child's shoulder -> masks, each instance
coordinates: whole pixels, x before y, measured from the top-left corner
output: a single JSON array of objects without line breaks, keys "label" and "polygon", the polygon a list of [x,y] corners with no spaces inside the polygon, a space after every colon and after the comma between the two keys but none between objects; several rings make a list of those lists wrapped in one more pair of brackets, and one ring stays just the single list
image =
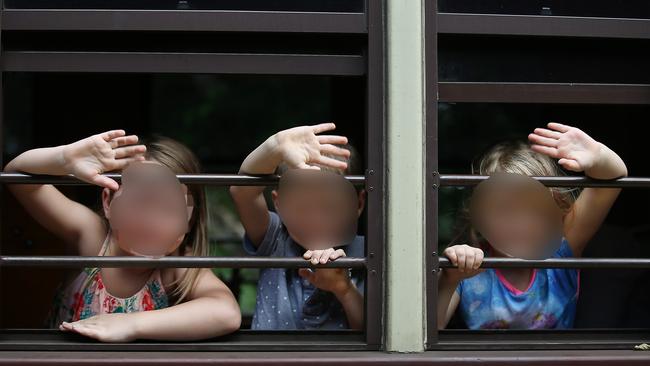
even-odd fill
[{"label": "child's shoulder", "polygon": [[568,241],[565,237],[562,237],[558,247],[557,248],[554,253],[553,257],[558,258],[573,258],[574,256],[573,250],[572,250],[571,246]]},{"label": "child's shoulder", "polygon": [[356,235],[354,239],[347,245],[342,248],[346,252],[346,256],[351,257],[365,257],[365,237],[360,235]]}]

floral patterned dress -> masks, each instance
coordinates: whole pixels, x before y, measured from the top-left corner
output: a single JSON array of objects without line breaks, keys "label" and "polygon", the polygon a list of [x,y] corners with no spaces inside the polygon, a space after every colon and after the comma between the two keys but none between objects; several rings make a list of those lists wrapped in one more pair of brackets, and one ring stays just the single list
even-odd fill
[{"label": "floral patterned dress", "polygon": [[[73,322],[100,314],[115,313],[127,313],[160,309],[168,307],[169,299],[162,283],[160,269],[155,269],[143,288],[130,297],[122,298],[111,295],[107,290],[104,284],[100,268],[86,268],[64,289],[58,293],[53,311],[48,321],[50,328],[57,328],[63,322]],[[99,254],[101,256],[105,255],[108,249],[110,233],[103,244]]]}]

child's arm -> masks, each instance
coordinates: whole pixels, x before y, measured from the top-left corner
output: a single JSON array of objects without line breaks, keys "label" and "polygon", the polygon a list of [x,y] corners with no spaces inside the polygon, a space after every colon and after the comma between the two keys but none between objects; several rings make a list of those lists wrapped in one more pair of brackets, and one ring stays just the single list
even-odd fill
[{"label": "child's arm", "polygon": [[[316,136],[317,134],[335,129],[333,122],[318,125],[297,127],[279,132],[270,137],[250,154],[242,164],[239,173],[252,175],[273,174],[283,161],[290,168],[319,169],[319,166],[327,166],[339,169],[346,169],[347,163],[340,161],[323,155],[328,154],[345,157],[349,156],[349,151],[333,145],[347,143],[347,138],[341,136],[327,135]],[[246,234],[253,244],[257,246],[262,242],[269,223],[269,217],[267,205],[263,193],[265,187],[243,186],[232,186],[230,190]]]},{"label": "child's arm", "polygon": [[208,269],[203,269],[200,273],[195,287],[189,295],[188,301],[163,309],[130,313],[124,313],[104,314],[71,323],[63,323],[59,328],[64,331],[72,331],[105,342],[128,342],[138,339],[183,341],[204,339],[229,334],[239,329],[241,321],[241,315],[239,307],[231,291]]},{"label": "child's arm", "polygon": [[[626,165],[618,155],[603,144],[595,140],[582,131],[576,128],[556,123],[548,123],[549,129],[538,128],[529,136],[533,150],[559,160],[559,164],[568,170],[579,172],[584,171],[587,176],[596,179],[613,179],[626,176],[627,170]],[[588,243],[601,225],[620,192],[619,188],[585,188],[581,193],[564,221],[564,234],[573,252],[574,256],[579,257]]]},{"label": "child's arm", "polygon": [[443,253],[458,269],[445,269],[441,271],[438,280],[437,324],[439,329],[444,329],[453,315],[460,301],[460,297],[456,290],[460,282],[464,279],[472,277],[478,274],[482,271],[480,268],[484,257],[484,253],[481,249],[465,245],[457,245],[446,248]]},{"label": "child's arm", "polygon": [[[5,172],[22,172],[36,174],[59,175],[72,174],[82,180],[115,190],[118,189],[118,184],[112,179],[102,176],[101,173],[122,168],[132,161],[143,159],[141,155],[146,150],[143,145],[135,145],[139,139],[135,136],[125,136],[124,130],[115,130],[92,136],[68,145],[30,150],[20,155],[8,163],[5,168]],[[81,255],[96,255],[98,248],[104,238],[105,232],[101,218],[89,208],[69,199],[52,185],[35,185],[15,184],[7,186],[30,214],[44,227],[67,242],[76,245]],[[82,243],[96,243],[87,246]]]},{"label": "child's arm", "polygon": [[[323,269],[318,269],[313,272],[305,268],[299,269],[299,275],[306,279],[316,287],[322,290],[332,292],[343,307],[350,328],[359,330],[363,329],[364,321],[364,303],[363,296],[350,279],[346,268]],[[345,252],[341,249],[336,249],[330,248],[323,250],[310,250],[306,251],[303,257],[315,264],[324,264],[331,260],[346,256]]]}]

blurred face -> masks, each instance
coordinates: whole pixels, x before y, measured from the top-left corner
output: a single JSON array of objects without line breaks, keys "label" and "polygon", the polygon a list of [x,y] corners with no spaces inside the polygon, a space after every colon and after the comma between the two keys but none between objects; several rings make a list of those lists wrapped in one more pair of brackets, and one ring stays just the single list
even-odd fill
[{"label": "blurred face", "polygon": [[181,243],[189,228],[188,223],[192,210],[192,203],[186,187],[180,184],[172,171],[158,163],[132,163],[122,174],[122,183],[120,188],[115,194],[108,207],[107,214],[114,238],[122,250],[134,255],[157,257],[167,255],[175,251]]},{"label": "blurred face", "polygon": [[554,200],[550,191],[540,183],[529,177],[521,175],[501,173],[492,177],[475,188],[470,207],[470,212],[473,225],[489,243],[495,249],[504,255],[527,259],[540,259],[548,257],[559,247],[561,238],[562,215]]},{"label": "blurred face", "polygon": [[292,238],[306,249],[323,249],[348,244],[356,235],[358,217],[360,213],[360,202],[355,188],[342,176],[328,172],[313,170],[296,170],[287,171],[281,178],[278,191],[274,198],[277,210]]}]

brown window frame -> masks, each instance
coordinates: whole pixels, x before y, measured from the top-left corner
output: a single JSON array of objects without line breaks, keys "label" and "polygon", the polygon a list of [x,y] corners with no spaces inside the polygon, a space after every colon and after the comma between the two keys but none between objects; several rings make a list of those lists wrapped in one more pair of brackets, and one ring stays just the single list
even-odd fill
[{"label": "brown window frame", "polygon": [[[343,266],[362,267],[366,268],[365,330],[361,332],[349,331],[276,331],[267,332],[243,330],[228,336],[202,342],[135,342],[127,344],[105,344],[50,330],[3,330],[0,351],[144,351],[148,350],[163,351],[321,351],[331,346],[339,350],[380,350],[383,345],[383,266],[385,233],[384,176],[384,117],[383,4],[382,0],[366,0],[364,13],[247,11],[105,10],[0,9],[0,63],[3,72],[99,72],[256,74],[295,75],[322,75],[364,77],[366,81],[366,139],[367,164],[365,176],[346,177],[354,183],[364,185],[367,192],[367,210],[366,257],[345,259],[325,266]],[[201,53],[2,51],[2,31],[47,31],[99,31],[106,32],[135,31],[291,33],[320,34],[334,33],[346,36],[364,36],[366,41],[361,55],[297,54],[219,54]],[[0,266],[81,266],[88,264],[99,266],[120,266],[136,264],[159,267],[209,267],[217,265],[230,268],[257,267],[305,267],[305,262],[299,259],[237,257],[167,258],[162,261],[153,261],[139,258],[53,257],[13,257],[1,256]],[[193,176],[179,176],[180,181],[192,184],[219,185],[273,185],[278,177],[256,177],[227,174],[205,174]],[[6,183],[24,184],[29,183],[84,184],[70,177],[52,177],[7,173],[0,173],[0,191]],[[2,88],[0,82],[0,151],[2,151]]]},{"label": "brown window frame", "polygon": [[[473,186],[488,178],[484,176],[439,174],[438,162],[438,102],[474,103],[520,103],[619,104],[623,105],[650,104],[650,84],[601,84],[552,83],[454,82],[438,81],[438,37],[450,34],[532,37],[578,37],[624,39],[650,39],[650,19],[591,18],[587,17],[452,13],[437,13],[437,0],[425,0],[425,34],[426,80],[425,93],[428,97],[426,107],[426,165],[427,173],[426,191],[427,285],[427,350],[483,350],[630,349],[650,338],[650,329],[632,330],[597,330],[579,329],[563,331],[497,331],[437,330],[437,298],[438,286],[436,273],[441,269],[452,266],[446,258],[440,258],[438,252],[438,192],[441,187],[454,186]],[[510,267],[567,268],[650,268],[650,259],[559,259],[540,261],[488,258],[484,267],[497,268]],[[632,188],[650,188],[650,177],[631,177],[607,181],[599,181],[582,177],[534,177],[547,186],[581,187],[590,186]]]}]

